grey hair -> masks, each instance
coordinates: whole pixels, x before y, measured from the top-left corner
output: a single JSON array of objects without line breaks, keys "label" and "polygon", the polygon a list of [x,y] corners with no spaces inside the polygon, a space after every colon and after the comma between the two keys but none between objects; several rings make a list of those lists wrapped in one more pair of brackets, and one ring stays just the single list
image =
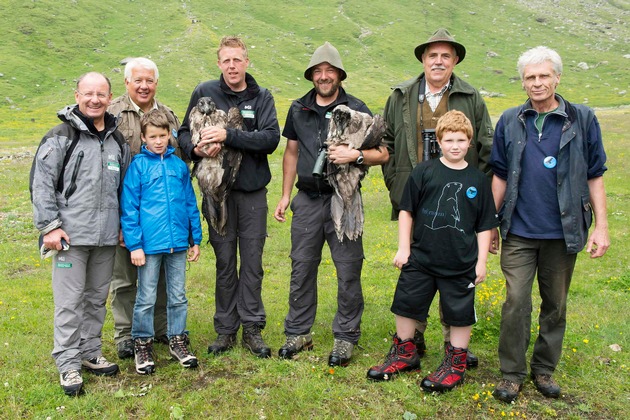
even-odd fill
[{"label": "grey hair", "polygon": [[130,82],[131,80],[132,73],[135,68],[142,68],[148,70],[153,70],[156,81],[159,79],[159,74],[157,66],[153,61],[147,58],[142,57],[138,57],[131,60],[126,64],[124,74],[125,80]]},{"label": "grey hair", "polygon": [[562,60],[560,56],[556,51],[544,46],[539,46],[524,52],[519,58],[517,63],[517,67],[521,80],[523,80],[525,66],[533,64],[541,64],[547,61],[551,62],[554,71],[558,76],[562,74],[563,68]]}]

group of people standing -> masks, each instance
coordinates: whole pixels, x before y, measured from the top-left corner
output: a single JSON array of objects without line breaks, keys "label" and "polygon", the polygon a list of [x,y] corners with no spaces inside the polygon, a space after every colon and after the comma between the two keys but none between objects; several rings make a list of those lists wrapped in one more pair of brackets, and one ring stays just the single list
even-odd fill
[{"label": "group of people standing", "polygon": [[[217,335],[207,351],[218,356],[234,347],[242,327],[242,345],[261,359],[273,353],[262,337],[267,318],[261,295],[263,275],[262,255],[267,233],[267,188],[272,176],[267,158],[279,146],[280,132],[273,96],[247,72],[249,60],[246,46],[239,37],[223,37],[217,51],[220,79],[201,83],[193,91],[182,125],[173,112],[155,99],[159,76],[155,63],[142,57],[131,60],[125,67],[126,94],[112,101],[111,84],[104,74],[90,72],[77,79],[75,103],[59,112],[62,123],[45,135],[36,156],[33,183],[34,222],[48,248],[60,251],[53,257],[54,351],[62,388],[67,395],[77,395],[83,390],[82,368],[98,375],[116,375],[119,366],[103,357],[101,339],[107,297],[110,292],[118,357],[134,359],[138,374],[154,373],[153,343],[167,344],[171,356],[187,369],[197,367],[186,328],[185,263],[198,260],[201,228],[187,163],[215,156],[226,146],[242,152],[242,162],[227,203],[227,234],[220,235],[210,227],[209,240],[215,254],[216,274],[214,327]],[[437,290],[440,294],[440,315],[443,325],[445,357],[439,368],[421,382],[426,391],[445,391],[462,382],[465,370],[480,363],[468,346],[474,315],[474,286],[484,280],[486,256],[499,250],[499,222],[503,241],[501,263],[506,278],[507,294],[502,313],[499,356],[503,378],[493,393],[500,401],[516,400],[527,375],[526,353],[530,338],[532,283],[537,274],[542,300],[539,332],[531,362],[531,375],[538,390],[547,397],[558,397],[561,389],[551,377],[559,360],[566,321],[566,300],[577,253],[585,247],[594,259],[603,255],[609,245],[603,177],[606,161],[598,122],[591,109],[570,103],[555,92],[563,70],[559,54],[543,46],[526,51],[517,64],[528,101],[504,113],[494,131],[485,103],[477,90],[452,72],[464,60],[467,49],[442,28],[414,50],[424,69],[419,76],[394,87],[382,114],[387,124],[383,145],[362,151],[342,145],[328,147],[327,158],[331,164],[381,165],[392,204],[392,220],[399,220],[399,250],[393,263],[401,272],[391,311],[396,315],[396,333],[384,363],[368,370],[370,380],[387,380],[401,372],[418,369],[426,348],[424,336],[429,307]],[[290,106],[282,133],[287,140],[283,158],[282,194],[272,216],[283,223],[291,206],[291,273],[288,311],[284,324],[286,339],[277,356],[288,359],[313,348],[312,328],[317,310],[317,275],[325,241],[329,245],[338,280],[337,309],[332,326],[334,341],[327,364],[346,367],[361,336],[360,325],[364,307],[361,277],[364,256],[362,238],[338,240],[331,214],[332,186],[313,174],[313,166],[325,142],[332,110],[339,104],[371,115],[366,103],[346,92],[341,83],[347,76],[338,50],[328,42],[316,49],[303,75],[314,87]],[[199,98],[208,96],[224,111],[237,107],[244,121],[243,129],[211,127],[202,129],[193,145],[189,117]],[[594,214],[595,229],[587,235]]]}]

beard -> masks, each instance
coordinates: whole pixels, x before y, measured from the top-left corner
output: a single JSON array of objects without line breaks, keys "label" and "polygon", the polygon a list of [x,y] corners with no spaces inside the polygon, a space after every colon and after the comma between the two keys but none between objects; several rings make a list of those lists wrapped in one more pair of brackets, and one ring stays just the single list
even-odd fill
[{"label": "beard", "polygon": [[326,84],[323,86],[318,83],[314,83],[314,87],[318,95],[325,98],[334,96],[337,92],[339,88],[341,83],[337,81],[332,81],[331,85]]}]

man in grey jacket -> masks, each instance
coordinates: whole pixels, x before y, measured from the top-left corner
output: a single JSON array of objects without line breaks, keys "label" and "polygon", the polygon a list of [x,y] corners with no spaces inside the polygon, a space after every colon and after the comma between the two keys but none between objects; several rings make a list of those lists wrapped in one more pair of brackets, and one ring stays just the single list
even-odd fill
[{"label": "man in grey jacket", "polygon": [[[160,109],[168,119],[171,133],[176,133],[180,125],[178,118],[172,110],[158,101],[155,97],[159,78],[158,68],[153,61],[143,57],[131,59],[126,65],[124,73],[126,93],[112,101],[107,111],[117,117],[118,129],[123,135],[130,148],[132,157],[139,153],[142,142],[140,136],[141,132],[140,121],[143,114],[153,109]],[[116,249],[115,265],[110,287],[111,299],[111,308],[114,321],[114,336],[117,346],[117,352],[120,359],[131,358],[135,355],[131,332],[133,312],[137,289],[137,267],[132,264],[129,251],[120,244]],[[166,311],[166,291],[164,273],[161,269],[154,317],[155,341],[168,345]],[[170,136],[169,144],[175,148],[177,157],[182,157],[175,134]]]},{"label": "man in grey jacket", "polygon": [[119,366],[108,361],[102,354],[101,334],[106,312],[105,307],[119,233],[119,189],[128,161],[128,148],[117,131],[114,117],[105,111],[111,100],[111,83],[101,73],[91,72],[79,77],[75,93],[76,105],[66,107],[57,114],[62,122],[45,135],[37,152],[32,180],[34,224],[43,237],[43,247],[59,251],[53,258],[52,284],[55,307],[54,318],[54,347],[52,355],[56,362],[62,388],[67,395],[78,395],[83,389],[82,368],[97,375],[115,375]]}]

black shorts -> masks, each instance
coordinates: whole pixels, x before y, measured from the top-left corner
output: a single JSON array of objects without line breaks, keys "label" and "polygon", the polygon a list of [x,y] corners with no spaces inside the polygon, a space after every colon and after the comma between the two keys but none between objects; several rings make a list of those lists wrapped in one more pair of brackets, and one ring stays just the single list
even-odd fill
[{"label": "black shorts", "polygon": [[409,262],[403,266],[398,281],[391,310],[394,314],[413,319],[423,321],[427,319],[430,306],[437,291],[440,291],[440,302],[442,309],[443,319],[446,324],[452,326],[469,326],[476,323],[476,315],[474,306],[476,274],[474,268],[468,272],[458,277],[438,277],[428,274],[420,269],[411,256]]}]

